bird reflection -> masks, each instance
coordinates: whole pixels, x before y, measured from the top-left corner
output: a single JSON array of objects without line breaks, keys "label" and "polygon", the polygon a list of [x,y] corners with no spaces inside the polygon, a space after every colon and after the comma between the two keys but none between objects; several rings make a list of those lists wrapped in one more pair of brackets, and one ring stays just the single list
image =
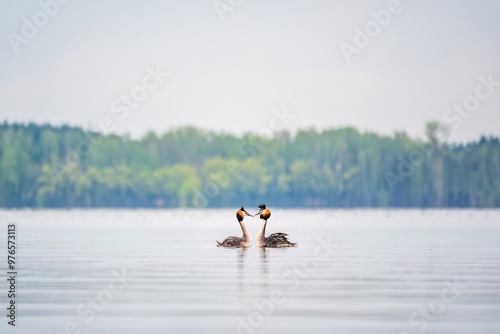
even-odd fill
[{"label": "bird reflection", "polygon": [[247,248],[240,248],[239,251],[237,261],[238,269],[238,273],[241,274],[244,268],[244,259],[248,250]]},{"label": "bird reflection", "polygon": [[240,297],[243,297],[244,293],[244,286],[245,288],[244,279],[245,274],[244,267],[245,257],[249,249],[245,248],[240,248],[239,250],[238,248],[237,263],[237,280],[238,290],[240,294]]},{"label": "bird reflection", "polygon": [[268,260],[266,252],[266,248],[259,248],[260,258],[260,284],[262,297],[267,297],[269,288],[268,266]]},{"label": "bird reflection", "polygon": [[264,248],[259,248],[260,255],[261,261],[260,268],[261,274],[263,274],[267,275],[268,270],[267,266],[268,266],[267,260],[266,249]]},{"label": "bird reflection", "polygon": [[[269,276],[269,251],[264,248],[259,248],[258,251],[259,263],[256,262],[256,255],[255,250],[247,248],[238,248],[236,256],[237,278],[237,283],[238,297],[243,299],[251,297],[251,298],[255,298],[256,294],[261,298],[269,298],[270,289]],[[250,261],[249,258],[249,252],[250,254]]]}]

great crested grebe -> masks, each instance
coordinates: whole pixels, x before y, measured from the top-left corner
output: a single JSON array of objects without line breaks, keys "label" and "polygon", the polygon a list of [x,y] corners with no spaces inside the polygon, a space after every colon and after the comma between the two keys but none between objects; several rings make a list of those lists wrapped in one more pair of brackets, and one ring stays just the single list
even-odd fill
[{"label": "great crested grebe", "polygon": [[296,246],[296,243],[291,243],[287,238],[288,234],[284,233],[276,233],[272,234],[265,238],[265,232],[267,221],[270,218],[271,214],[270,210],[269,210],[264,203],[259,206],[259,212],[255,216],[260,214],[260,218],[262,221],[262,225],[260,230],[256,238],[256,246],[261,248],[266,247],[278,248],[279,247],[292,247]]},{"label": "great crested grebe", "polygon": [[227,238],[221,243],[217,241],[217,247],[234,247],[232,248],[250,247],[252,244],[252,238],[243,222],[244,216],[249,216],[253,217],[253,215],[249,214],[242,206],[241,209],[237,211],[236,216],[242,230],[244,236],[240,237],[231,236]]}]

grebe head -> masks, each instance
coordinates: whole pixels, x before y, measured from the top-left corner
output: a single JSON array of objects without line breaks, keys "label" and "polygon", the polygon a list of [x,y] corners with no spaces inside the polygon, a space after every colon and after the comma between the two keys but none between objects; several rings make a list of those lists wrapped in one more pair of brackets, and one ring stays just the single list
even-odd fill
[{"label": "grebe head", "polygon": [[242,205],[241,209],[238,210],[236,214],[238,221],[243,221],[244,217],[244,216],[248,216],[253,217],[253,215],[249,214],[244,208]]},{"label": "grebe head", "polygon": [[260,210],[259,211],[256,215],[259,215],[260,213],[260,218],[266,220],[267,220],[270,218],[271,214],[270,210],[267,208],[265,204],[261,204],[258,206]]}]

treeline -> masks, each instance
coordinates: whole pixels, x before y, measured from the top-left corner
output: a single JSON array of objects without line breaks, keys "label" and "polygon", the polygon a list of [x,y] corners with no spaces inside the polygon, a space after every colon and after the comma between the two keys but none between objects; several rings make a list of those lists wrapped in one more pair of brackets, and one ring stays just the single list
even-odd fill
[{"label": "treeline", "polygon": [[427,141],[410,139],[405,133],[397,133],[393,136],[382,136],[372,133],[360,133],[352,127],[322,131],[304,130],[293,136],[286,132],[275,133],[273,138],[264,138],[250,133],[237,138],[230,134],[212,132],[190,127],[179,128],[160,135],[151,132],[139,140],[133,140],[126,136],[104,135],[75,127],[28,124],[9,124],[5,122],[0,125],[0,207],[234,207],[242,205],[254,205],[264,202],[278,207],[500,207],[500,144],[498,138],[485,138],[463,145],[448,145],[441,140],[444,129],[436,123],[427,124]]}]

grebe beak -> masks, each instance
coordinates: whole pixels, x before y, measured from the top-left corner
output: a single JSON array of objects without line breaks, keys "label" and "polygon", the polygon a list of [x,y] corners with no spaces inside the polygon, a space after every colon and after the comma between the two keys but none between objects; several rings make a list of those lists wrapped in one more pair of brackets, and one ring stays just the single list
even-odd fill
[{"label": "grebe beak", "polygon": [[246,211],[243,212],[248,216],[253,217],[255,216],[250,214]]}]

